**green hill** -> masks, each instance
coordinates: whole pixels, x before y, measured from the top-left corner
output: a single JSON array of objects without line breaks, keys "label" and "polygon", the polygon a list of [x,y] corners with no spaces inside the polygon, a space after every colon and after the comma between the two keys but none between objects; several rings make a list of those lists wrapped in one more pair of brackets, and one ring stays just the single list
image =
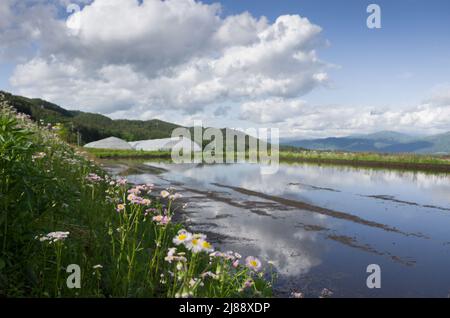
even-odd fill
[{"label": "green hill", "polygon": [[124,139],[130,141],[135,140],[165,138],[170,137],[173,129],[181,126],[155,119],[146,121],[136,120],[113,120],[100,114],[91,113],[67,110],[57,105],[41,99],[36,99],[13,95],[5,92],[0,92],[9,103],[20,112],[30,115],[34,121],[53,124],[60,123],[65,127],[68,142],[78,143],[77,137],[80,136],[80,144],[83,144],[112,136]]},{"label": "green hill", "polygon": [[[90,142],[113,136],[129,141],[165,138],[171,137],[172,132],[175,128],[184,127],[179,125],[155,119],[143,121],[141,120],[130,120],[120,119],[114,120],[104,115],[79,111],[73,111],[67,110],[57,105],[44,100],[17,96],[6,92],[0,91],[1,98],[6,100],[18,111],[30,115],[32,119],[45,125],[49,123],[53,125],[58,123],[63,125],[63,137],[70,143],[83,145]],[[235,135],[245,139],[245,148],[248,149],[249,141],[256,139],[239,131],[228,129]],[[194,139],[194,131],[193,127],[188,127],[191,133],[192,139]],[[203,148],[211,141],[203,139]],[[224,149],[232,150],[232,147],[226,145],[224,139]],[[220,130],[225,138],[225,127]],[[195,140],[201,145],[201,140]],[[202,133],[207,128],[203,127]],[[236,143],[239,138],[235,138]]]}]

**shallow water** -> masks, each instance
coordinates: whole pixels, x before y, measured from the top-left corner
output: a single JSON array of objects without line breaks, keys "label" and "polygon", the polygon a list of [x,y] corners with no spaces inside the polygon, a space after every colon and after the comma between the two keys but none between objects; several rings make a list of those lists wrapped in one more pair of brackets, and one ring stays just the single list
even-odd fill
[{"label": "shallow water", "polygon": [[[183,213],[191,230],[205,232],[223,250],[231,249],[245,255],[254,255],[266,261],[273,260],[278,276],[275,292],[281,296],[287,296],[293,291],[300,291],[311,297],[317,297],[323,288],[331,289],[335,297],[447,297],[450,292],[450,175],[367,169],[338,166],[325,166],[309,164],[281,164],[277,174],[262,175],[258,164],[206,165],[178,165],[154,162],[135,163],[107,161],[106,165],[114,172],[127,174],[130,181],[139,183],[150,182],[162,186],[173,185],[189,202]],[[367,269],[368,264],[378,264],[381,268],[381,289],[370,289],[366,287]]]}]

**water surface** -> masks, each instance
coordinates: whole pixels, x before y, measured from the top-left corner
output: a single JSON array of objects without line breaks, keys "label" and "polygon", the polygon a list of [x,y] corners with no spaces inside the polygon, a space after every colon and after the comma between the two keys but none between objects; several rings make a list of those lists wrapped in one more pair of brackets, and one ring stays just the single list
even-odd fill
[{"label": "water surface", "polygon": [[[231,249],[245,255],[254,255],[266,261],[273,261],[279,276],[275,287],[278,295],[287,296],[293,291],[300,291],[311,297],[316,297],[323,288],[331,289],[336,297],[380,297],[447,297],[450,291],[450,175],[388,170],[363,169],[351,167],[304,164],[282,164],[277,174],[261,175],[259,164],[201,165],[178,165],[159,162],[142,162],[135,165],[124,162],[107,162],[112,171],[126,173],[130,181],[139,183],[150,182],[164,187],[171,185],[184,195],[189,204],[182,213],[191,230],[205,232],[223,250]],[[369,264],[378,264],[381,268],[381,289],[367,289],[366,284],[366,269]]]}]

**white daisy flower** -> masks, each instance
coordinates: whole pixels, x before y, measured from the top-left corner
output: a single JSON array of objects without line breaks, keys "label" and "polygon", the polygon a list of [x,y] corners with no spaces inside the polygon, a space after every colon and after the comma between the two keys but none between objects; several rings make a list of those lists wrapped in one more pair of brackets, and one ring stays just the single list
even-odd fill
[{"label": "white daisy flower", "polygon": [[173,239],[173,243],[176,245],[185,244],[185,245],[191,241],[192,239],[192,234],[184,230],[182,230],[178,232],[178,233]]},{"label": "white daisy flower", "polygon": [[254,271],[258,271],[260,270],[262,265],[261,261],[257,258],[252,256],[248,256],[246,259],[246,266],[250,269]]}]

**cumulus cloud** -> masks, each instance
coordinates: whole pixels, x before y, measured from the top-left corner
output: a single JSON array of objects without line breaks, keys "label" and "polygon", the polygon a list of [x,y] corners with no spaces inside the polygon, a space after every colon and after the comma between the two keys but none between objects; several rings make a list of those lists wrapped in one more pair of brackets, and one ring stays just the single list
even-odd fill
[{"label": "cumulus cloud", "polygon": [[245,102],[241,106],[240,119],[249,120],[258,123],[277,123],[286,121],[289,118],[296,117],[302,114],[304,110],[305,102],[298,99],[287,100],[282,98],[271,98],[269,99]]},{"label": "cumulus cloud", "polygon": [[[319,59],[316,51],[322,44],[320,35],[321,28],[300,15],[282,15],[271,23],[264,17],[255,17],[246,12],[241,14],[222,17],[220,4],[205,4],[191,0],[147,0],[140,2],[133,0],[95,0],[82,7],[65,21],[58,18],[54,7],[46,6],[46,12],[38,15],[46,18],[39,23],[29,22],[39,35],[39,51],[33,56],[17,66],[10,80],[12,86],[21,94],[46,98],[65,106],[106,113],[127,110],[134,114],[150,113],[172,109],[190,113],[227,102],[248,104],[259,100],[283,98],[290,99],[303,95],[326,83],[328,65]],[[80,26],[76,31],[67,28],[66,23]]]},{"label": "cumulus cloud", "polygon": [[424,103],[417,106],[403,109],[381,109],[379,108],[331,105],[321,106],[313,106],[309,105],[303,108],[303,112],[300,116],[292,117],[286,117],[286,119],[280,127],[280,133],[285,136],[294,136],[302,138],[316,137],[345,136],[356,133],[367,133],[384,130],[394,130],[407,133],[414,133],[429,134],[446,132],[450,126],[450,105],[440,106],[429,103]]}]

